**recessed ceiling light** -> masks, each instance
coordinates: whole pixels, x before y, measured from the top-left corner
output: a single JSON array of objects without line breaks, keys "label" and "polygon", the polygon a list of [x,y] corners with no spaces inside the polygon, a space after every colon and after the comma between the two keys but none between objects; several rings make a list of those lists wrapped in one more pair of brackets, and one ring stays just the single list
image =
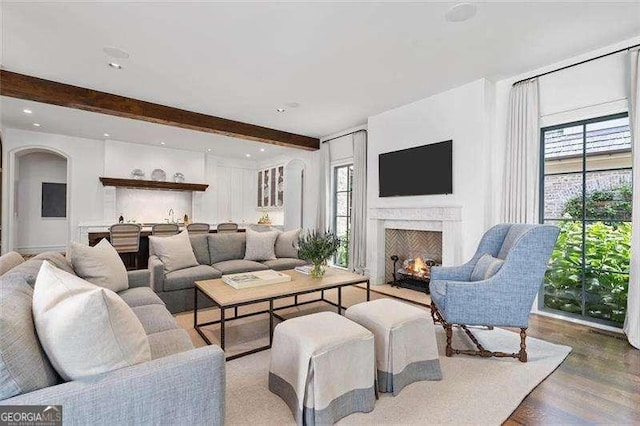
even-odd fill
[{"label": "recessed ceiling light", "polygon": [[38,127],[42,126],[38,123],[33,123],[33,126]]},{"label": "recessed ceiling light", "polygon": [[208,148],[207,151],[210,152],[213,150],[210,148]]},{"label": "recessed ceiling light", "polygon": [[122,59],[127,59],[130,57],[129,53],[120,48],[111,46],[107,46],[103,48],[103,52],[109,56],[113,58]]},{"label": "recessed ceiling light", "polygon": [[105,136],[103,137],[107,137],[111,136],[107,133],[102,134]]},{"label": "recessed ceiling light", "polygon": [[32,110],[28,109],[23,109],[23,112],[26,114],[32,114]]},{"label": "recessed ceiling light", "polygon": [[246,154],[244,155],[248,158],[252,156],[250,154]]},{"label": "recessed ceiling light", "polygon": [[161,145],[165,145],[165,142],[163,141],[160,142]]},{"label": "recessed ceiling light", "polygon": [[472,18],[476,14],[477,10],[476,6],[474,4],[466,3],[460,3],[450,8],[445,14],[445,19],[450,22],[461,22],[466,21]]},{"label": "recessed ceiling light", "polygon": [[110,68],[118,69],[118,70],[123,68],[122,65],[119,64],[114,62],[109,62],[108,64]]},{"label": "recessed ceiling light", "polygon": [[276,111],[280,113],[286,112],[285,111],[285,109],[283,108],[277,108],[277,109]]},{"label": "recessed ceiling light", "polygon": [[265,148],[260,148],[261,153],[262,152],[265,152]]}]

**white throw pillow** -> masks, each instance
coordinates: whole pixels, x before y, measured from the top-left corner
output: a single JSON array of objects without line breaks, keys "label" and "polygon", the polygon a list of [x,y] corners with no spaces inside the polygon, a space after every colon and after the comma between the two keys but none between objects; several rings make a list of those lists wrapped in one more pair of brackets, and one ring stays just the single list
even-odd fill
[{"label": "white throw pillow", "polygon": [[33,296],[33,315],[38,336],[42,346],[56,371],[67,381],[95,375],[130,366],[151,360],[150,346],[144,328],[129,306],[117,295],[110,290],[92,284],[78,277],[56,268],[48,262],[44,261],[37,276]]},{"label": "white throw pillow", "polygon": [[69,248],[68,257],[76,274],[80,277],[98,286],[106,288],[116,292],[122,291],[129,288],[128,281],[128,276],[126,268],[115,248],[106,239],[102,239],[98,244],[93,247],[72,242]]},{"label": "white throw pillow", "polygon": [[194,254],[187,231],[186,230],[174,236],[163,237],[155,236],[149,236],[150,245],[152,246],[152,252],[162,261],[165,272],[169,272],[187,268],[197,266],[198,262]]},{"label": "white throw pillow", "polygon": [[254,231],[250,229],[246,229],[246,243],[245,260],[260,261],[276,259],[274,246],[279,234],[279,231],[260,232]]}]

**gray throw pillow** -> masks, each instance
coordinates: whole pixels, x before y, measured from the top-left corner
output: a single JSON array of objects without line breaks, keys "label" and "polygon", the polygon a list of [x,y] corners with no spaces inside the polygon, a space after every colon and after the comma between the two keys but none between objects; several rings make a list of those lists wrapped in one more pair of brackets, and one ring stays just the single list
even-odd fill
[{"label": "gray throw pillow", "polygon": [[32,304],[33,290],[27,281],[28,275],[16,273],[11,273],[0,278],[0,400],[58,384],[60,379],[51,365],[41,345],[37,336],[32,314]]},{"label": "gray throw pillow", "polygon": [[298,241],[301,230],[300,228],[295,230],[284,232],[279,233],[275,245],[275,254],[277,258],[298,258]]},{"label": "gray throw pillow", "polygon": [[246,243],[245,260],[260,261],[276,259],[275,250],[275,243],[279,233],[278,231],[262,232],[257,232],[247,228],[246,233]]},{"label": "gray throw pillow", "polygon": [[165,272],[170,272],[195,266],[198,266],[198,262],[194,254],[187,231],[186,230],[176,235],[167,237],[149,236],[149,241],[156,256],[160,259],[163,264]]},{"label": "gray throw pillow", "polygon": [[479,281],[488,279],[497,273],[501,268],[504,262],[504,260],[496,258],[489,254],[483,254],[478,260],[471,274],[470,281]]},{"label": "gray throw pillow", "polygon": [[109,289],[115,292],[119,292],[129,288],[127,271],[125,266],[117,251],[113,247],[107,239],[103,239],[93,247],[72,242],[69,248],[68,255],[74,270],[77,276],[98,286]]}]

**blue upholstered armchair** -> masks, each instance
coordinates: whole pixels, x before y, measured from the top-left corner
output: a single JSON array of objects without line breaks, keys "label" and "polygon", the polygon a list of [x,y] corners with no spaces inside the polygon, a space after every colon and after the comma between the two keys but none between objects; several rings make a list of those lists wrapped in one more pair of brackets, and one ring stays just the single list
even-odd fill
[{"label": "blue upholstered armchair", "polygon": [[[528,361],[525,344],[529,315],[535,297],[540,288],[547,265],[560,230],[552,225],[501,224],[489,229],[482,238],[475,254],[471,260],[462,266],[454,267],[434,267],[431,271],[430,293],[432,301],[431,306],[434,322],[440,322],[445,329],[447,336],[446,355],[465,354],[487,357],[493,356],[518,358],[522,362]],[[483,348],[467,327],[469,325],[517,327],[521,329],[521,343],[519,352],[511,354],[500,352],[492,352]],[[459,324],[479,349],[477,350],[459,350],[451,347],[452,324]]]}]

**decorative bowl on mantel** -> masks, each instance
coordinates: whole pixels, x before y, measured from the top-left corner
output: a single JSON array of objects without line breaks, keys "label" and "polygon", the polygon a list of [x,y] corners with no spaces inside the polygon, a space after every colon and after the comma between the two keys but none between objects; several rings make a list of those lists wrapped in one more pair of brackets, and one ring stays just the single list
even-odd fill
[{"label": "decorative bowl on mantel", "polygon": [[151,174],[151,179],[154,181],[166,181],[166,174],[164,170],[160,169],[154,169]]},{"label": "decorative bowl on mantel", "polygon": [[131,178],[137,180],[144,180],[145,178],[145,173],[143,170],[139,169],[133,169],[131,173]]}]

